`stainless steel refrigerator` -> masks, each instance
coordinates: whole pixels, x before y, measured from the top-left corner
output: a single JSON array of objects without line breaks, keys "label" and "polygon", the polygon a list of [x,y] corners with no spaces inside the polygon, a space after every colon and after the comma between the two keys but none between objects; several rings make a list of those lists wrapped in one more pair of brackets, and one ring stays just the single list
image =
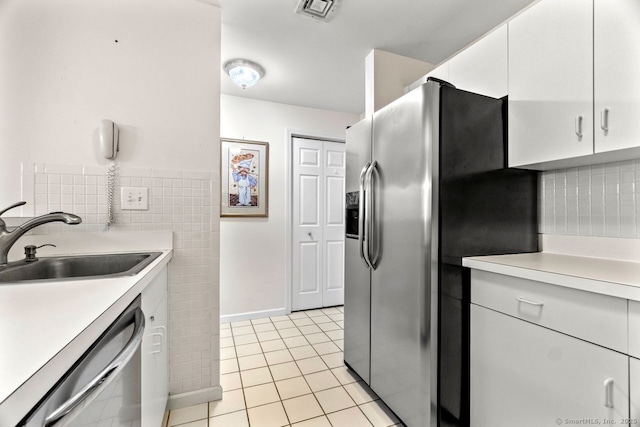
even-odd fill
[{"label": "stainless steel refrigerator", "polygon": [[537,251],[537,177],[534,171],[506,169],[506,101],[462,91],[444,82],[429,81],[347,130],[346,218],[344,360],[356,372],[407,426],[469,426],[469,271],[461,266],[461,257]]}]

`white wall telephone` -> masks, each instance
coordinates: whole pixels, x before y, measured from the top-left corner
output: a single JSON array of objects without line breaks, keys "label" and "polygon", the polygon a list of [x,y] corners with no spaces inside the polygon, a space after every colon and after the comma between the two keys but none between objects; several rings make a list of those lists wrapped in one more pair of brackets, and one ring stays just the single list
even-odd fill
[{"label": "white wall telephone", "polygon": [[107,220],[106,225],[110,226],[116,222],[113,210],[113,206],[117,173],[117,163],[112,159],[115,159],[119,150],[119,128],[112,120],[104,119],[100,121],[99,130],[100,153],[107,159],[111,160],[107,166],[106,180],[107,188]]},{"label": "white wall telephone", "polygon": [[99,137],[101,152],[106,159],[114,159],[119,151],[119,128],[113,121],[105,119],[100,121],[99,132]]}]

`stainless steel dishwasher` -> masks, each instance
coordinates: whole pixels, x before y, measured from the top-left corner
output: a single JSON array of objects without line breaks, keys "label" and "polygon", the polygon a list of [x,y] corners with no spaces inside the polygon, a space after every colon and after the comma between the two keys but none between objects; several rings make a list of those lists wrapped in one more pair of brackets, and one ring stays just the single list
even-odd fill
[{"label": "stainless steel dishwasher", "polygon": [[134,301],[109,327],[18,425],[20,427],[82,427],[91,426],[136,427],[141,425],[141,345],[145,321],[140,305],[141,299],[139,295]]}]

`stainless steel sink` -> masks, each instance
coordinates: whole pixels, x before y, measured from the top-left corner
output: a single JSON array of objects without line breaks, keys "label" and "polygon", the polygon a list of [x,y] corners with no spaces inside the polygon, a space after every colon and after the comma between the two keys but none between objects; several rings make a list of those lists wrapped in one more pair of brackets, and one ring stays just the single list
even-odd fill
[{"label": "stainless steel sink", "polygon": [[68,256],[41,257],[35,262],[15,261],[0,268],[0,283],[45,280],[57,280],[99,278],[130,276],[137,274],[159,256],[162,252],[147,252],[143,253],[128,253]]}]

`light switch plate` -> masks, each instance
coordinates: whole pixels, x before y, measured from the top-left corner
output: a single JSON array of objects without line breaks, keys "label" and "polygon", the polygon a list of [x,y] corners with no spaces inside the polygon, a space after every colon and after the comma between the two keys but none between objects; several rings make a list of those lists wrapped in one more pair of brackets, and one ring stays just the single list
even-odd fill
[{"label": "light switch plate", "polygon": [[121,210],[148,210],[149,204],[148,188],[144,187],[122,187],[121,192]]}]

